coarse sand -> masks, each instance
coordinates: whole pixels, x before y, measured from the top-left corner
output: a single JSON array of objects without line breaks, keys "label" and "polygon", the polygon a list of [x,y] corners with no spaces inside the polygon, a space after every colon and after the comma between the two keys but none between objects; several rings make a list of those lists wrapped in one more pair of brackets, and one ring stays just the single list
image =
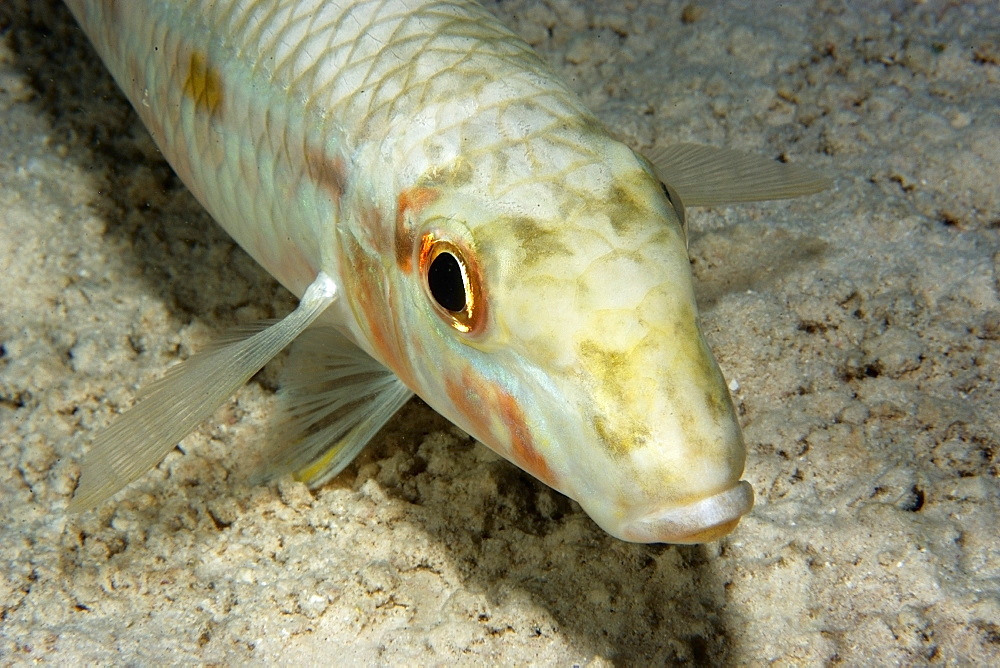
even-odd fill
[{"label": "coarse sand", "polygon": [[176,179],[64,7],[53,0],[6,0],[0,7],[0,605],[0,663],[564,664],[761,663],[797,664],[1000,663],[1000,40],[1000,5],[993,1],[605,2],[598,0],[505,0],[489,6],[566,76],[608,126],[637,150],[688,140],[755,152],[823,170],[836,181],[829,192],[797,200],[691,211],[691,252],[705,331],[734,390],[749,449],[746,477],[757,491],[758,505],[730,537],[704,546],[633,545],[606,536],[578,507],[478,445],[418,401],[411,402],[343,474],[315,492],[291,481],[251,488],[236,474],[273,415],[279,362],[266,368],[150,473],[95,511],[71,517],[64,512],[91,435],[133,403],[138,389],[233,325],[288,313],[296,302],[225,236]]}]

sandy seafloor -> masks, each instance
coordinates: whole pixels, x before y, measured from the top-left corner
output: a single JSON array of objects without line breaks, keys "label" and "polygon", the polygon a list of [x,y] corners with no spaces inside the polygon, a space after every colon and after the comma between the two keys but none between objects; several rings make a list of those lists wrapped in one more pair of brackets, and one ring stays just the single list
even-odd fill
[{"label": "sandy seafloor", "polygon": [[266,369],[140,481],[92,513],[69,517],[64,512],[88,438],[134,400],[137,388],[235,324],[287,313],[295,301],[226,238],[173,175],[62,5],[48,0],[8,0],[0,6],[0,624],[0,663],[93,663],[654,664],[666,662],[788,664],[1000,663],[1000,141],[1000,6],[993,2],[624,2],[511,0],[491,7],[570,79],[603,120],[636,148],[691,140],[758,152],[824,170],[836,179],[834,190],[802,200],[693,211],[691,251],[707,335],[731,381],[750,450],[745,478],[757,489],[758,506],[729,538],[704,546],[632,545],[606,536],[576,505],[510,466],[415,400],[337,480],[313,493],[293,481],[257,488],[241,484],[237,465],[260,439],[275,405],[276,367]]}]

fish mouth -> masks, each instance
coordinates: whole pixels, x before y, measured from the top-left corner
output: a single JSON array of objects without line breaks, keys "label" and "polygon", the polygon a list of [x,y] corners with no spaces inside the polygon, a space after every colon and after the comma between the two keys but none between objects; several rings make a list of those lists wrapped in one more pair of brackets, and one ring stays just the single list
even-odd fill
[{"label": "fish mouth", "polygon": [[742,517],[752,509],[754,502],[754,494],[751,485],[745,481],[741,481],[730,488],[687,505],[658,510],[632,521],[626,525],[621,533],[623,540],[642,543],[659,543],[692,544],[708,542],[723,537],[734,529]]}]

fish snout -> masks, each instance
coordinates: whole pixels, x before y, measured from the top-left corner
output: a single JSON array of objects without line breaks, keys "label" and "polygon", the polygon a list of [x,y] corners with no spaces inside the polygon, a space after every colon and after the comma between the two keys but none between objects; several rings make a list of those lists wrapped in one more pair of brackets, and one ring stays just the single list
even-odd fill
[{"label": "fish snout", "polygon": [[624,522],[618,536],[624,540],[641,543],[697,544],[716,540],[730,533],[736,526],[741,518],[752,509],[754,502],[754,493],[751,485],[745,481],[740,481],[728,489],[685,505],[660,509],[629,521]]}]

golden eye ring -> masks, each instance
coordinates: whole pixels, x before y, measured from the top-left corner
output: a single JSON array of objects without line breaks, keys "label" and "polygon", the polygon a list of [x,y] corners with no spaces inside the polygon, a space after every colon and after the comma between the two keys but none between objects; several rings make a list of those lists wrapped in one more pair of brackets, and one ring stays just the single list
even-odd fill
[{"label": "golden eye ring", "polygon": [[436,313],[454,329],[464,334],[475,334],[481,331],[486,319],[486,310],[483,298],[481,274],[473,253],[462,244],[443,239],[432,232],[424,233],[421,240],[418,265],[425,291]]}]

